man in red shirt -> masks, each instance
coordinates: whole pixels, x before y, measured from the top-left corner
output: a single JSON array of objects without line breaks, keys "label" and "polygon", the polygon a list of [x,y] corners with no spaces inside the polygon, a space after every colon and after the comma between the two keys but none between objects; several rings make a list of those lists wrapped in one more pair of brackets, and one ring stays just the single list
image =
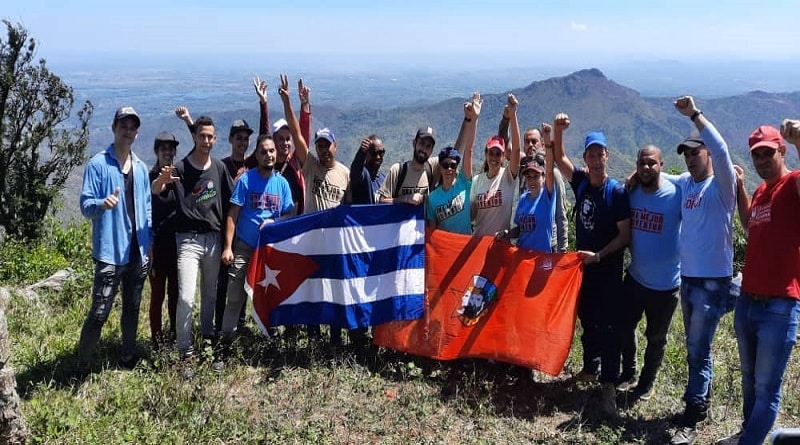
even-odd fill
[{"label": "man in red shirt", "polygon": [[[722,443],[755,444],[763,443],[777,416],[781,395],[781,384],[791,352],[795,344],[800,314],[800,223],[800,171],[789,171],[785,164],[786,146],[780,132],[772,126],[760,126],[750,135],[749,142],[751,159],[758,174],[764,180],[755,191],[751,201],[744,195],[747,204],[740,208],[740,216],[748,234],[741,296],[736,305],[734,321],[741,364],[743,395],[743,419],[742,430]],[[800,150],[800,121],[785,120],[782,134]]]}]

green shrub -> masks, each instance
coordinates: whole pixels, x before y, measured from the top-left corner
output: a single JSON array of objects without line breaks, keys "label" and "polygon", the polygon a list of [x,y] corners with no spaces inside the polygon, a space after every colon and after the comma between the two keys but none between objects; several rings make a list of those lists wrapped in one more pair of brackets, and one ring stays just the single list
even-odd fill
[{"label": "green shrub", "polygon": [[42,224],[45,228],[44,236],[36,240],[23,241],[16,239],[7,239],[0,248],[0,282],[5,284],[22,285],[27,285],[48,277],[58,270],[70,267],[80,276],[86,276],[91,273],[92,262],[91,257],[91,242],[89,225],[85,221],[73,222],[64,225],[51,217],[47,217]]}]

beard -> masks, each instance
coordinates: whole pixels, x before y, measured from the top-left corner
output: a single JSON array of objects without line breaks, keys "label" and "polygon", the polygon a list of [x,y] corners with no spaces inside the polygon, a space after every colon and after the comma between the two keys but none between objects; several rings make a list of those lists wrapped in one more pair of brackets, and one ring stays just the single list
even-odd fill
[{"label": "beard", "polygon": [[419,163],[421,164],[425,163],[428,159],[429,155],[423,151],[415,151],[414,155],[414,159]]}]

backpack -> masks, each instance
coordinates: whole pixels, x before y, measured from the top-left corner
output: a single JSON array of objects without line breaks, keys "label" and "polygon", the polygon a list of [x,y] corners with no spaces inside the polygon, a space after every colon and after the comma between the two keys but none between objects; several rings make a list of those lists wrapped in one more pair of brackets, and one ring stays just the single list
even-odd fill
[{"label": "backpack", "polygon": [[[579,183],[575,192],[576,199],[572,211],[569,221],[573,221],[577,210],[577,206],[583,195],[589,183],[589,179],[587,175],[581,183]],[[615,178],[609,178],[605,183],[604,197],[608,208],[611,209],[613,202],[613,192],[618,182]]]},{"label": "backpack", "polygon": [[[402,164],[401,168],[395,188],[394,192],[392,196],[394,198],[398,197],[403,183],[408,171],[408,160]],[[429,192],[435,188],[433,172],[430,163],[426,161],[424,165],[425,172],[428,180],[428,184]]]}]

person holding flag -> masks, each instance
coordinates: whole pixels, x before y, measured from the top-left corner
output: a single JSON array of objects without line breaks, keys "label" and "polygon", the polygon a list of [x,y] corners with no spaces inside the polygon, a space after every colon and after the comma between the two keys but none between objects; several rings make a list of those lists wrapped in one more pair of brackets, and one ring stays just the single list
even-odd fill
[{"label": "person holding flag", "polygon": [[230,199],[230,207],[225,221],[224,243],[221,259],[222,263],[229,266],[229,275],[226,305],[222,322],[221,340],[222,349],[213,366],[218,370],[223,368],[228,345],[232,340],[237,326],[240,313],[247,300],[244,287],[247,269],[253,250],[258,246],[259,232],[262,226],[290,213],[294,206],[288,181],[281,175],[274,173],[276,158],[276,148],[272,137],[268,135],[259,135],[255,153],[257,168],[246,171],[237,181]]}]

